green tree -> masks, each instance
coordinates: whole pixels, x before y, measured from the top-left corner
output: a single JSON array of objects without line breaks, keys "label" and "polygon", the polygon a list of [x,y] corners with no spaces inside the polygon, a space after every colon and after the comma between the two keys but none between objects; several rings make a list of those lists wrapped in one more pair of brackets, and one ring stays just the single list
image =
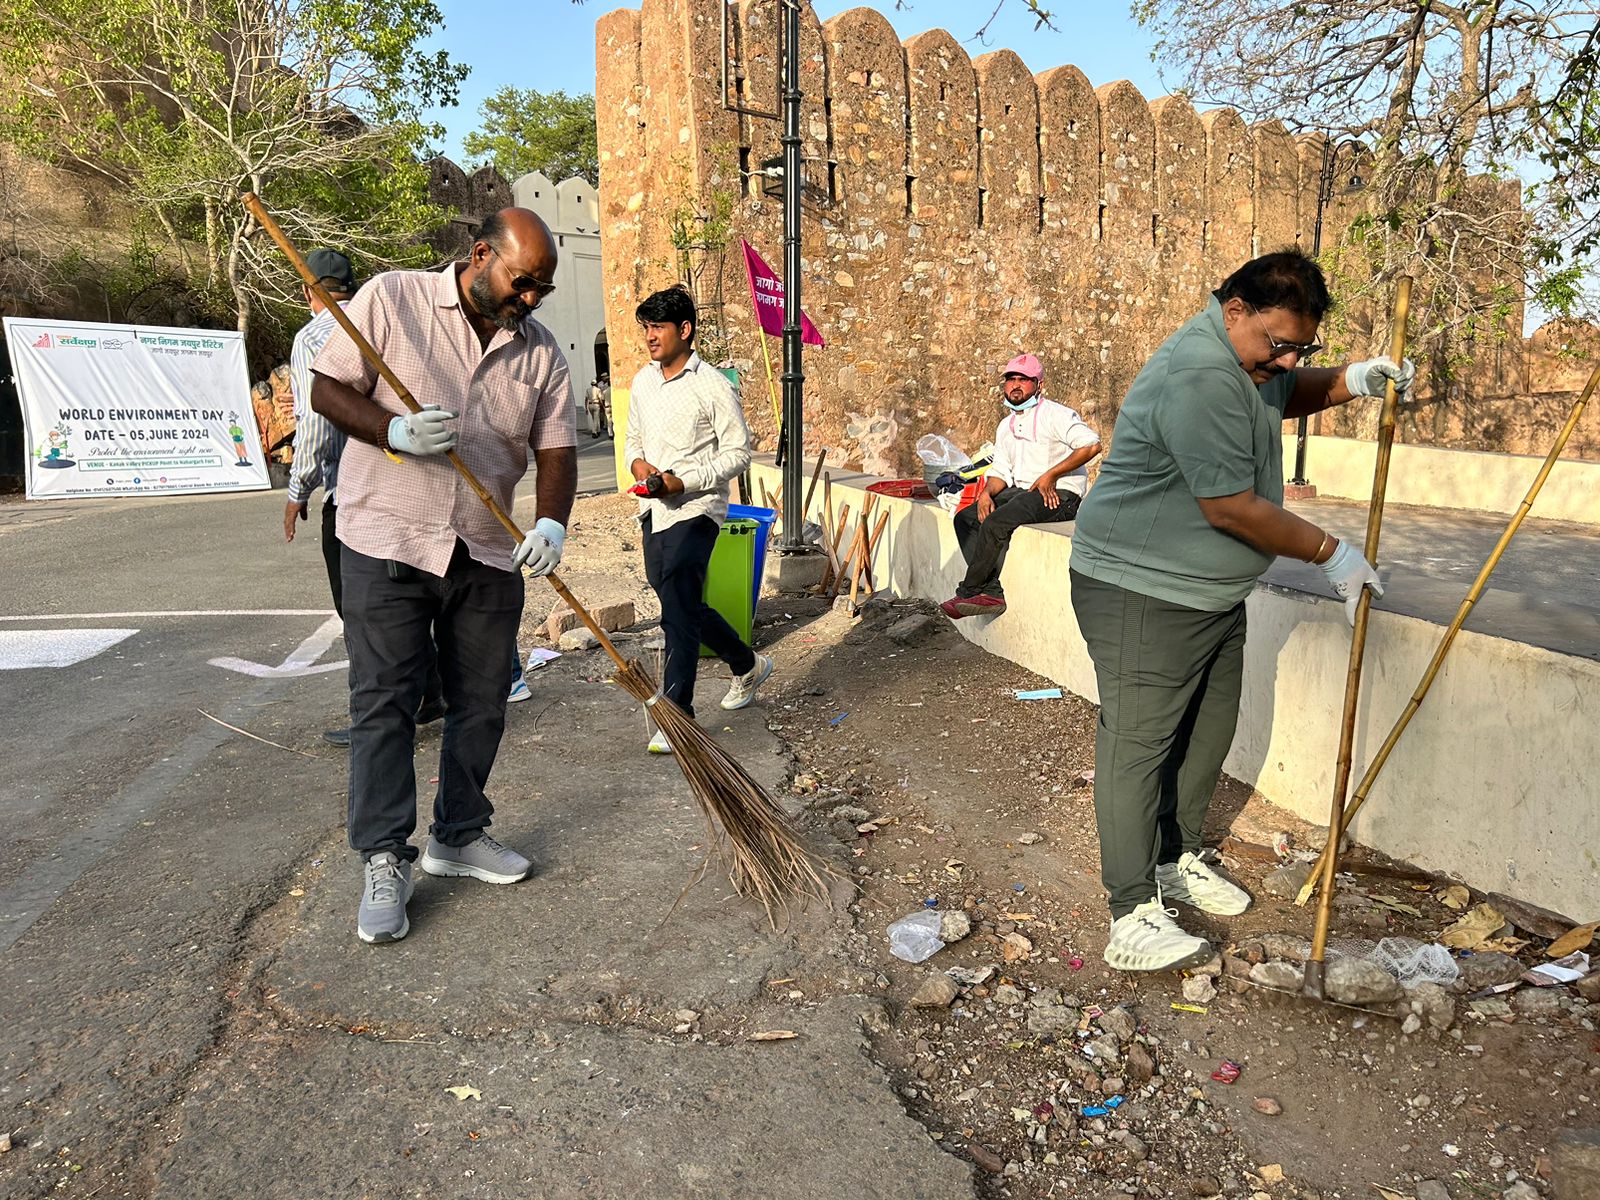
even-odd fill
[{"label": "green tree", "polygon": [[463,149],[476,166],[487,159],[508,181],[532,171],[541,171],[555,182],[578,175],[598,187],[599,165],[594,96],[588,95],[571,96],[560,90],[549,92],[505,86],[484,101],[480,109],[481,127],[463,138]]},{"label": "green tree", "polygon": [[209,301],[213,319],[228,319],[249,335],[260,318],[287,320],[298,300],[297,278],[239,203],[240,192],[255,191],[300,246],[338,245],[368,269],[429,259],[422,237],[446,216],[426,201],[425,144],[442,132],[420,118],[428,104],[452,104],[466,69],[418,48],[442,19],[430,0],[0,0],[0,137],[30,156],[92,172],[114,182],[135,216],[162,231],[193,292]]},{"label": "green tree", "polygon": [[1360,215],[1326,255],[1341,275],[1347,296],[1386,295],[1396,274],[1415,275],[1426,303],[1422,332],[1431,324],[1434,350],[1459,363],[1480,338],[1509,333],[1507,319],[1523,297],[1557,315],[1584,315],[1595,303],[1580,287],[1584,257],[1595,245],[1599,141],[1595,140],[1593,5],[1572,0],[1439,0],[1309,0],[1285,10],[1227,0],[1134,0],[1133,14],[1158,35],[1154,57],[1171,83],[1199,102],[1235,106],[1250,120],[1281,119],[1292,129],[1323,132],[1341,146],[1340,183],[1357,170],[1364,179]]}]

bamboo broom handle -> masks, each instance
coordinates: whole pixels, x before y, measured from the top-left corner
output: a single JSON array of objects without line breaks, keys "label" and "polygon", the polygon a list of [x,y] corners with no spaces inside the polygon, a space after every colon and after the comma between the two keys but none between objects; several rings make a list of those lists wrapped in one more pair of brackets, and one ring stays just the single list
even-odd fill
[{"label": "bamboo broom handle", "polygon": [[[364,358],[390,386],[405,407],[412,412],[422,411],[421,406],[320,283],[296,248],[253,192],[240,196],[243,206],[284,253],[306,284],[352,340]],[[576,614],[619,668],[625,670],[628,664],[602,628],[553,571],[544,577],[560,597]],[[518,545],[525,539],[522,530],[452,449],[444,455]]]},{"label": "bamboo broom handle", "polygon": [[807,518],[809,508],[815,493],[824,465],[828,452],[827,447],[822,447],[810,480],[801,514],[802,525]]},{"label": "bamboo broom handle", "polygon": [[[1330,830],[1341,829],[1350,773],[1364,655],[1371,608],[1371,590],[1363,586],[1358,599],[1348,665],[1340,738],[1331,805]],[[1392,379],[1386,387],[1379,428],[1376,461],[1364,551],[1366,561],[1376,564],[1398,411],[1398,389]],[[1325,949],[1330,924],[1339,837],[1336,833],[1329,839],[1334,850],[1321,865],[1323,890],[1317,913],[1305,980],[1306,992],[1320,999],[1323,991]],[[1410,276],[1400,277],[1392,313],[1390,357],[1397,363],[1403,362],[1412,285]]]},{"label": "bamboo broom handle", "polygon": [[[1550,452],[1445,632],[1422,678],[1404,710],[1384,741],[1357,787],[1340,826],[1340,836],[1364,803],[1393,750],[1426,697],[1458,633],[1483,592],[1489,578],[1532,506],[1600,382],[1600,365],[1597,365],[1571,410]],[[1314,892],[1323,869],[1321,859],[1295,900],[1302,907]],[[1330,826],[1330,838],[1322,853],[1326,857],[1329,845],[1337,846],[1337,839]]]}]

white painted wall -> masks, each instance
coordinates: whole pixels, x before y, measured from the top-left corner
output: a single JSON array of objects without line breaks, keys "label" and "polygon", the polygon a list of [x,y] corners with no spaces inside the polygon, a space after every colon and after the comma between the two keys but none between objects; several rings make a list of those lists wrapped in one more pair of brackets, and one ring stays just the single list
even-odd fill
[{"label": "white painted wall", "polygon": [[535,316],[560,343],[571,375],[574,398],[581,416],[584,393],[595,376],[594,342],[604,328],[598,206],[597,192],[586,180],[574,177],[555,185],[540,171],[519,177],[512,185],[513,204],[532,210],[542,218],[556,236],[558,248],[556,291],[542,303]]}]

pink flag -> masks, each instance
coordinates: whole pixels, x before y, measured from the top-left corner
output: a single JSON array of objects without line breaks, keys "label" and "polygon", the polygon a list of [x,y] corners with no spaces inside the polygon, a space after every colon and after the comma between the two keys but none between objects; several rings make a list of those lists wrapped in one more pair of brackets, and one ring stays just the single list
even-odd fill
[{"label": "pink flag", "polygon": [[[782,336],[784,321],[785,286],[782,278],[778,277],[750,244],[741,237],[741,242],[755,310],[763,333],[775,336]],[[824,347],[824,339],[808,317],[801,312],[801,335],[803,343]]]}]

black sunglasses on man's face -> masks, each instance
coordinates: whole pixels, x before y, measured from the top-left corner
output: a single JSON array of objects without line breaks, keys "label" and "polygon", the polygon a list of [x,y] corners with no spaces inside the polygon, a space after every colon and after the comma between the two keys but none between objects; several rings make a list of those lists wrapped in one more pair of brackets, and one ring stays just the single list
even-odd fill
[{"label": "black sunglasses on man's face", "polygon": [[1260,323],[1262,331],[1266,336],[1270,353],[1269,361],[1274,361],[1292,352],[1301,360],[1308,359],[1324,349],[1324,345],[1318,342],[1299,343],[1278,340],[1266,326],[1260,314],[1259,310],[1252,308],[1252,313]]}]

